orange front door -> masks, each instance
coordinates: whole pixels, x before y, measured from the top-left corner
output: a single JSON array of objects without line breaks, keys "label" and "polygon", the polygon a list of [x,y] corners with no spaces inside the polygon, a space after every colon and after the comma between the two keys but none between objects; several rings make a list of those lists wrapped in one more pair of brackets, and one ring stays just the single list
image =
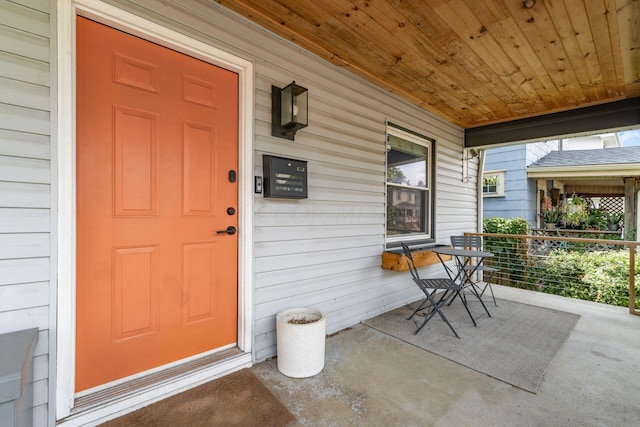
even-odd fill
[{"label": "orange front door", "polygon": [[83,18],[77,18],[77,248],[76,391],[84,390],[237,342],[237,234],[220,234],[216,232],[237,226],[238,108],[238,78],[237,74]]}]

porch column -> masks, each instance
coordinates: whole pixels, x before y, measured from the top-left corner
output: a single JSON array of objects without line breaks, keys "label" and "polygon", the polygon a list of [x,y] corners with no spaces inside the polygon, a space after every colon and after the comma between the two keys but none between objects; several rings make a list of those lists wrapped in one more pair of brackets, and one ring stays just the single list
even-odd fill
[{"label": "porch column", "polygon": [[637,230],[638,193],[640,190],[640,179],[632,177],[624,178],[625,189],[624,226],[624,239],[635,241],[638,235]]}]

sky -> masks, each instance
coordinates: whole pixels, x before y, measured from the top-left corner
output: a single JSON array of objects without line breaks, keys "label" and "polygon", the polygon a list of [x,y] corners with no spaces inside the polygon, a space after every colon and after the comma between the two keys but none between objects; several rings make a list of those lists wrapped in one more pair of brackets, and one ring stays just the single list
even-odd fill
[{"label": "sky", "polygon": [[640,146],[640,128],[635,130],[618,132],[620,143],[622,147],[636,146]]}]

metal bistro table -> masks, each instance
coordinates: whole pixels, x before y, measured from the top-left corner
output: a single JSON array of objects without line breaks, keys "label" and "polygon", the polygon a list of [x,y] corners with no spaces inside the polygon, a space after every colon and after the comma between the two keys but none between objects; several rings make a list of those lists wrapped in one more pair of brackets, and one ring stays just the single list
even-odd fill
[{"label": "metal bistro table", "polygon": [[[472,293],[482,305],[485,311],[490,318],[491,316],[481,297],[473,285],[472,277],[476,272],[479,266],[483,264],[485,258],[489,258],[494,256],[492,252],[444,247],[437,247],[432,249],[432,252],[436,254],[450,279],[459,284],[470,289]],[[442,258],[441,255],[448,255],[455,259],[455,263],[457,272],[452,269]],[[477,326],[474,317],[469,313],[474,325]],[[471,263],[472,258],[476,263]],[[465,298],[462,294],[459,298]]]}]

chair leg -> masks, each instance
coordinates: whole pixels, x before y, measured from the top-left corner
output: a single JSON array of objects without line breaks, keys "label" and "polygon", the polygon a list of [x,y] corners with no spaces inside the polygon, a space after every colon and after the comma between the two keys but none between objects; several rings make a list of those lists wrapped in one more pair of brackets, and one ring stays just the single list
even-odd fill
[{"label": "chair leg", "polygon": [[441,318],[449,327],[453,333],[457,338],[461,338],[459,336],[451,324],[441,311],[441,307],[446,304],[446,303],[449,298],[444,299],[444,296],[440,298],[438,302],[435,302],[432,297],[428,296],[427,299],[432,303],[433,310],[424,320],[414,333],[416,336],[420,331],[435,315],[437,313]]},{"label": "chair leg", "polygon": [[[474,286],[470,286],[471,290],[474,295],[479,301],[483,307],[489,318],[491,315],[488,310],[481,297],[476,290]],[[475,320],[474,323],[475,325]]]},{"label": "chair leg", "polygon": [[[430,302],[429,298],[425,298],[421,304],[417,307],[407,319],[408,320],[410,320],[419,312],[426,309],[433,309],[433,304],[431,304],[427,306],[427,303]],[[441,305],[441,301],[447,297],[449,290],[444,291],[438,300],[436,305],[440,306]],[[429,314],[431,313],[430,311]]]},{"label": "chair leg", "polygon": [[492,298],[495,306],[497,307],[497,304],[495,296],[492,287],[492,285],[493,271],[489,277],[489,281],[488,281],[486,286],[485,287],[485,291],[487,286],[488,286],[491,293]]},{"label": "chair leg", "polygon": [[457,291],[456,293],[460,298],[464,307],[472,321],[475,327],[476,326],[477,328],[477,324],[469,309],[467,305],[466,299],[461,296],[460,293],[462,291]]},{"label": "chair leg", "polygon": [[491,293],[492,299],[494,303],[494,304],[497,308],[497,303],[495,297],[492,287],[492,280],[494,273],[495,272],[490,272],[489,276],[487,281],[484,282],[485,284],[482,290],[479,294],[482,297],[488,287]]},{"label": "chair leg", "polygon": [[426,305],[429,301],[428,297],[427,299],[426,297],[423,301],[413,312],[407,319],[407,320],[411,320],[414,316],[416,314],[420,311],[424,309],[428,308]]}]

